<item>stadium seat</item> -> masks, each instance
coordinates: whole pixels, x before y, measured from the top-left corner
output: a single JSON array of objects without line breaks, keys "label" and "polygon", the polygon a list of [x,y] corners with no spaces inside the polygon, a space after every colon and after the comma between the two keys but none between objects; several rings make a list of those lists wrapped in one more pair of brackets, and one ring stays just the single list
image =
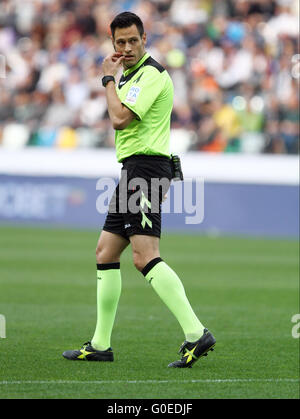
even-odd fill
[{"label": "stadium seat", "polygon": [[194,132],[183,129],[172,129],[171,131],[170,144],[170,148],[173,153],[177,152],[178,153],[187,151],[190,147],[195,141],[195,136]]},{"label": "stadium seat", "polygon": [[60,148],[73,148],[77,147],[78,139],[77,135],[75,130],[69,127],[62,127],[58,132],[57,138],[56,141],[56,145]]},{"label": "stadium seat", "polygon": [[2,146],[8,148],[15,149],[22,148],[26,146],[29,139],[30,133],[29,128],[25,125],[17,123],[12,123],[5,125],[3,130],[2,137]]},{"label": "stadium seat", "polygon": [[34,140],[32,145],[40,146],[45,147],[50,147],[54,146],[56,140],[57,132],[55,129],[51,128],[46,128],[46,127],[38,130],[38,131],[34,136]]}]

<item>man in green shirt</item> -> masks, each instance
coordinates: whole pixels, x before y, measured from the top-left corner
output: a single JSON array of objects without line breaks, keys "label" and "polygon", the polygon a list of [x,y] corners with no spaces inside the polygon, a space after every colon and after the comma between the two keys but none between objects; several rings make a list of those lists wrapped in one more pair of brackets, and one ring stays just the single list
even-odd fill
[{"label": "man in green shirt", "polygon": [[117,94],[124,107],[130,111],[129,115],[134,114],[134,120],[124,129],[118,129],[116,125],[116,146],[117,158],[119,162],[132,155],[140,154],[145,155],[163,155],[169,157],[170,119],[173,101],[173,85],[168,73],[151,58],[148,53],[145,53],[135,66],[126,70],[123,75],[117,87]]},{"label": "man in green shirt", "polygon": [[[97,245],[96,253],[97,265],[97,322],[95,332],[91,342],[85,343],[81,349],[65,351],[63,357],[74,360],[114,361],[111,345],[111,336],[121,290],[120,256],[129,243],[132,248],[134,264],[177,319],[185,336],[185,340],[180,349],[181,359],[170,363],[168,367],[185,368],[190,367],[200,358],[212,350],[216,341],[212,334],[204,327],[195,314],[186,296],[181,280],[176,274],[160,257],[159,245],[161,230],[161,205],[163,197],[172,179],[171,161],[169,152],[170,132],[170,120],[173,102],[173,84],[167,71],[144,50],[147,39],[142,22],[138,16],[128,11],[117,16],[111,24],[112,40],[115,52],[103,60],[102,68],[104,76],[102,82],[105,88],[109,117],[116,132],[115,139],[117,158],[123,165],[120,182],[111,201],[109,211]],[[123,65],[123,75],[116,86],[115,76]],[[137,204],[132,208],[133,200]]]}]

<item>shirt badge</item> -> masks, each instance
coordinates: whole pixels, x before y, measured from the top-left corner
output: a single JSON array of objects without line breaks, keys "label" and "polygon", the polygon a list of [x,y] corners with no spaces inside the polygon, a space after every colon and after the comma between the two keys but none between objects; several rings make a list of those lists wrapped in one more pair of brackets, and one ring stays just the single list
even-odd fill
[{"label": "shirt badge", "polygon": [[126,102],[133,104],[135,104],[140,93],[141,90],[142,89],[136,86],[132,86],[129,90],[126,98]]}]

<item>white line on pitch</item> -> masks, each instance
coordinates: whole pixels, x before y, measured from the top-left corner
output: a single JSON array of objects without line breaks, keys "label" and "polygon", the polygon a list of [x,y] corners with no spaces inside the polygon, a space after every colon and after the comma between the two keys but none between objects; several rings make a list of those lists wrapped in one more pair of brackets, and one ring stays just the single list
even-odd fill
[{"label": "white line on pitch", "polygon": [[239,383],[262,382],[300,382],[300,377],[299,379],[287,378],[277,378],[259,379],[252,378],[254,379],[202,379],[180,380],[113,380],[91,381],[60,380],[38,381],[0,381],[0,385],[6,385],[13,384],[11,385],[34,384],[81,384],[79,385],[86,384],[152,384],[150,383],[157,384],[182,383]]}]

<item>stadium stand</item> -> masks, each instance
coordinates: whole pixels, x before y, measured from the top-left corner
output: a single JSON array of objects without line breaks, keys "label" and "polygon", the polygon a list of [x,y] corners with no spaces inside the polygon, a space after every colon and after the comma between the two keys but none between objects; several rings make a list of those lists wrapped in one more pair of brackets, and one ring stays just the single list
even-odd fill
[{"label": "stadium stand", "polygon": [[299,0],[235,0],[154,0],[150,1],[128,0],[124,1],[100,0],[1,0],[0,8],[0,148],[22,148],[30,146],[68,148],[113,147],[114,134],[108,119],[103,88],[100,82],[100,69],[102,60],[112,49],[108,25],[116,13],[131,9],[143,18],[148,36],[147,50],[169,70],[175,86],[175,98],[172,119],[172,140],[177,150],[228,153],[252,153],[297,154],[299,150],[299,95],[300,57],[298,53],[299,19]]}]

